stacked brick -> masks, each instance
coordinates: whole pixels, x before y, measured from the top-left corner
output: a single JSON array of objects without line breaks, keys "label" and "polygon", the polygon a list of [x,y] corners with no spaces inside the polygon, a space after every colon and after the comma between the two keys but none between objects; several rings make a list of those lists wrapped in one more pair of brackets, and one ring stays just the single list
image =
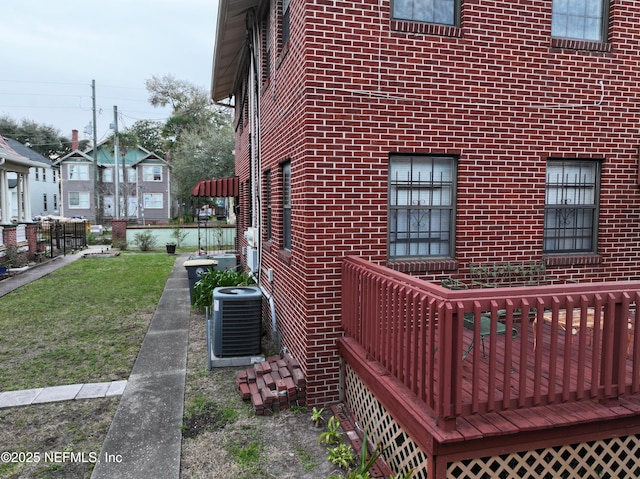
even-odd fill
[{"label": "stacked brick", "polygon": [[271,356],[265,361],[256,364],[250,368],[238,372],[236,376],[236,388],[244,401],[251,401],[256,415],[266,415],[286,409],[294,405],[306,405],[306,380],[298,361],[289,354],[281,356]]}]

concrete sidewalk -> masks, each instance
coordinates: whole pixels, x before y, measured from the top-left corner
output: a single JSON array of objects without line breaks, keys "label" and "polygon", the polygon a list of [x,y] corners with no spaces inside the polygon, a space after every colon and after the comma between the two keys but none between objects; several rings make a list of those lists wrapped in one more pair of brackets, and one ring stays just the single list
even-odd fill
[{"label": "concrete sidewalk", "polygon": [[170,274],[135,363],[129,380],[102,448],[99,461],[94,468],[92,479],[111,478],[132,478],[179,479],[180,469],[183,408],[190,313],[191,308],[187,272],[183,265],[184,258],[178,257]]},{"label": "concrete sidewalk", "polygon": [[33,404],[40,404],[54,402],[87,399],[101,398],[122,395],[128,380],[95,383],[76,384],[12,391],[0,392],[0,409],[5,408],[27,406]]}]

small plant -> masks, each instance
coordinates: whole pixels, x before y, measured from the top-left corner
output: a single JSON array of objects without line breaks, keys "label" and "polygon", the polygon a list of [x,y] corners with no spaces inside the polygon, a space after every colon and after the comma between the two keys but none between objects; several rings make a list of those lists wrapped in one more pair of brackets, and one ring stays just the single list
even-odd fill
[{"label": "small plant", "polygon": [[98,238],[96,234],[97,233],[89,232],[86,236],[86,241],[88,245],[94,245],[98,244]]},{"label": "small plant", "polygon": [[355,459],[355,455],[353,450],[349,444],[341,443],[336,446],[329,449],[328,454],[328,458],[331,463],[337,465],[346,469],[353,465]]},{"label": "small plant", "polygon": [[207,270],[202,275],[198,281],[194,284],[194,305],[199,309],[204,311],[206,307],[211,305],[213,291],[216,287],[231,286],[239,286],[253,284],[253,279],[242,272],[228,270],[224,271],[216,270]]},{"label": "small plant", "polygon": [[370,474],[369,472],[371,468],[383,453],[385,449],[380,443],[368,459],[367,460],[368,452],[368,444],[366,431],[365,431],[362,442],[362,446],[358,466],[353,471],[349,471],[346,479],[370,479]]},{"label": "small plant", "polygon": [[134,241],[141,251],[148,251],[154,248],[156,244],[156,237],[148,230],[136,233],[134,237]]},{"label": "small plant", "polygon": [[338,444],[342,443],[342,436],[338,430],[340,426],[340,421],[333,415],[329,420],[327,424],[327,431],[323,431],[318,438],[318,443],[324,443],[327,445],[331,445]]},{"label": "small plant", "polygon": [[15,245],[10,245],[6,247],[5,254],[5,262],[7,267],[19,268],[24,266],[28,263],[25,255],[20,253]]},{"label": "small plant", "polygon": [[179,222],[173,225],[171,236],[175,239],[175,244],[180,248],[181,244],[184,240],[188,234],[186,230],[185,232],[181,227],[180,223]]},{"label": "small plant", "polygon": [[324,411],[324,408],[317,409],[316,407],[313,407],[312,413],[312,417],[311,418],[313,422],[315,427],[317,428],[321,427],[322,423],[324,419],[322,415]]},{"label": "small plant", "polygon": [[128,244],[126,241],[122,240],[117,240],[114,242],[112,242],[112,246],[113,248],[118,249],[124,251],[128,249]]}]

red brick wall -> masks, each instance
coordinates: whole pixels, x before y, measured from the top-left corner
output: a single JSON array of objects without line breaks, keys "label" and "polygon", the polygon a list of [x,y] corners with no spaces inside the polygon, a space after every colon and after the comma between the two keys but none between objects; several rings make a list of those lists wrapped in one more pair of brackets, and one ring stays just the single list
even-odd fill
[{"label": "red brick wall", "polygon": [[[386,263],[388,158],[392,153],[458,154],[455,261],[418,263],[413,269],[422,278],[438,280],[442,274],[465,275],[469,262],[542,259],[545,165],[547,157],[603,158],[597,256],[557,259],[548,267],[559,280],[622,280],[639,278],[640,192],[638,185],[638,111],[640,52],[640,3],[634,0],[613,0],[611,9],[609,43],[594,51],[566,48],[567,42],[551,41],[551,1],[464,1],[460,28],[445,28],[390,21],[390,2],[377,0],[321,2],[291,0],[291,42],[283,52],[274,47],[271,76],[261,87],[260,173],[272,169],[274,239],[264,248],[263,269],[275,269],[274,294],[283,344],[301,363],[307,375],[310,403],[337,400],[338,359],[334,339],[340,335],[340,263],[345,254],[356,254],[380,263]],[[281,182],[279,164],[291,159],[293,207],[293,247],[290,254],[282,252]],[[248,177],[248,129],[239,127],[237,173],[243,183]]]},{"label": "red brick wall", "polygon": [[126,232],[127,220],[112,220],[112,242],[122,242],[126,241]]}]

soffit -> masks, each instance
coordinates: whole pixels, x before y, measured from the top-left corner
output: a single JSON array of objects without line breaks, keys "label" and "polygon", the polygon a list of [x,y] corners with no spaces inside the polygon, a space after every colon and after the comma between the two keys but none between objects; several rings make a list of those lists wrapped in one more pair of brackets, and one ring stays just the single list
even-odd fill
[{"label": "soffit", "polygon": [[246,12],[252,8],[257,8],[261,0],[220,0],[219,5],[212,72],[211,98],[217,101],[233,96],[236,76],[244,56],[244,47],[246,40]]}]

